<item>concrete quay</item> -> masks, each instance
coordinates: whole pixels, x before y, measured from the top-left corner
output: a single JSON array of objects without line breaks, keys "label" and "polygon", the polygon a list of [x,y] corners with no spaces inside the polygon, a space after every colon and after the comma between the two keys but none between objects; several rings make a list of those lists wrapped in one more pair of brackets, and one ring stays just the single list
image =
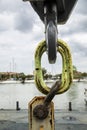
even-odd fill
[{"label": "concrete quay", "polygon": [[[81,111],[75,110],[71,111],[65,110],[55,110],[55,130],[87,130],[87,111]],[[28,110],[18,110],[20,111],[12,110],[0,110],[0,130],[29,130],[28,125],[29,125],[28,122]]]}]

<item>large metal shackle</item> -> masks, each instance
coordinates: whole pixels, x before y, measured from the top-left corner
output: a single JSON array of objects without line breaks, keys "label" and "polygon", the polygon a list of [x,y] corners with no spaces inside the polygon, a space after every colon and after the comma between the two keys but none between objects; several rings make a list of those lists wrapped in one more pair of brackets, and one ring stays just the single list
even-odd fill
[{"label": "large metal shackle", "polygon": [[[72,82],[73,76],[72,60],[72,59],[69,47],[68,46],[64,41],[60,40],[58,40],[57,43],[58,47],[57,48],[57,52],[59,52],[62,58],[62,73],[61,80],[61,84],[57,92],[56,93],[56,94],[60,94],[63,93],[69,89]],[[48,94],[50,91],[50,87],[46,85],[46,83],[44,81],[42,72],[41,63],[41,58],[43,54],[46,50],[47,49],[46,47],[46,43],[47,42],[43,41],[42,42],[41,41],[36,49],[35,54],[35,82],[36,86],[40,92],[42,92],[44,94]]]}]

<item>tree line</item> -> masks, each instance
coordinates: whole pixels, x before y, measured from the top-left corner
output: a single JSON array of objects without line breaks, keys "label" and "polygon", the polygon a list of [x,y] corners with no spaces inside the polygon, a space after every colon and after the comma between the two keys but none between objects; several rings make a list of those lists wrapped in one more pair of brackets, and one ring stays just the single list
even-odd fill
[{"label": "tree line", "polygon": [[[34,79],[34,74],[29,74],[27,75],[22,72],[22,73],[8,72],[2,72],[4,73],[0,72],[0,79],[1,81],[11,79],[11,78],[15,80],[24,80],[22,81],[26,80],[30,80]],[[50,72],[49,74],[45,68],[42,68],[42,70],[43,78],[47,80],[50,79],[57,79],[61,78],[62,73],[61,75],[61,73],[59,74],[52,75]],[[86,77],[87,77],[87,73],[85,72],[79,72],[76,67],[77,66],[73,66],[73,78],[76,79],[82,79]]]}]

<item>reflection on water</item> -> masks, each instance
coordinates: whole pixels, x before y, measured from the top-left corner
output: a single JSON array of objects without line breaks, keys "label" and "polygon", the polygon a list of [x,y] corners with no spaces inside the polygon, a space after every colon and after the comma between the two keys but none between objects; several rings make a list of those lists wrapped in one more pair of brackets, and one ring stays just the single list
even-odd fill
[{"label": "reflection on water", "polygon": [[67,94],[67,98],[71,101],[73,101],[77,99],[79,94],[77,84],[72,84],[74,85],[70,86],[74,88],[70,88],[69,92]]},{"label": "reflection on water", "polygon": [[[27,109],[28,107],[28,102],[35,96],[43,95],[37,90],[37,89],[34,84],[35,83],[29,83],[31,84],[27,83],[29,84],[0,84],[0,109],[4,108],[5,109],[15,109],[16,107],[16,101],[19,101],[20,108],[23,109]],[[68,109],[68,103],[71,102],[72,102],[72,107],[73,109],[82,110],[82,109],[85,110],[86,105],[85,107],[84,97],[85,99],[84,94],[84,88],[87,88],[87,83],[79,82],[75,82],[77,83],[73,83],[71,87],[68,91],[63,94],[59,95],[56,95],[53,101],[54,101],[55,107],[55,109]]]}]

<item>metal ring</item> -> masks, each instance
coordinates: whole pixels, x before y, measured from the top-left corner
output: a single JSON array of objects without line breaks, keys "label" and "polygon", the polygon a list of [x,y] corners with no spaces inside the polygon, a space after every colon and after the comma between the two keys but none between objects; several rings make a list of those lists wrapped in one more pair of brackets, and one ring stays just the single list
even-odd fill
[{"label": "metal ring", "polygon": [[52,63],[50,64],[55,63],[56,59],[56,55],[57,51],[56,53],[57,38],[57,30],[53,22],[51,20],[48,24],[46,32],[46,39],[47,47],[48,57],[49,63]]},{"label": "metal ring", "polygon": [[[57,51],[58,52],[61,54],[62,58],[63,65],[62,66],[62,75],[61,84],[59,88],[59,89],[56,94],[60,94],[63,93],[69,89],[72,82],[73,76],[72,61],[72,59],[69,47],[68,46],[64,41],[60,40],[58,40],[57,43],[58,44]],[[42,92],[44,94],[48,94],[50,90],[50,86],[49,88],[45,83],[43,79],[41,64],[41,59],[42,55],[46,50],[46,43],[47,42],[43,41],[41,42],[40,42],[36,50],[35,55],[35,80],[36,86],[40,92]]]}]

